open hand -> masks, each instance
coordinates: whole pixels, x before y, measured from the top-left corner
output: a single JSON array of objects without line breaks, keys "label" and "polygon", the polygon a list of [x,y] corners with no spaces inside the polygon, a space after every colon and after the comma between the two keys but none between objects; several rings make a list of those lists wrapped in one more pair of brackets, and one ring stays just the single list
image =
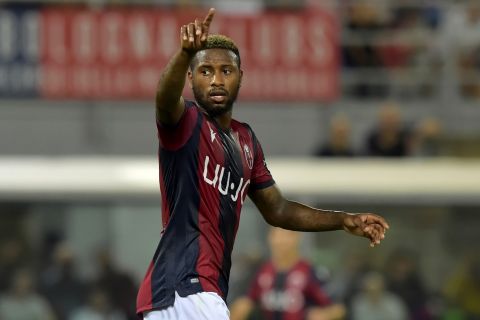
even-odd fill
[{"label": "open hand", "polygon": [[386,230],[389,229],[389,226],[385,219],[377,215],[368,213],[366,214],[361,214],[349,215],[344,219],[343,226],[344,230],[352,234],[365,237],[370,240],[370,246],[373,247],[379,244],[382,239],[384,239]]},{"label": "open hand", "polygon": [[182,49],[190,53],[194,53],[202,49],[206,42],[209,32],[210,25],[213,19],[215,13],[215,9],[211,8],[202,23],[197,18],[195,21],[181,27],[181,45]]}]

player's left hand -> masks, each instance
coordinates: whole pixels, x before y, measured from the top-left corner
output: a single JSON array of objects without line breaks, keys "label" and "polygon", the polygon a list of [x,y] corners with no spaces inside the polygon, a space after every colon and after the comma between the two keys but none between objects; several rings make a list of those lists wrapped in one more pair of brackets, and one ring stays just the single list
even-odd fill
[{"label": "player's left hand", "polygon": [[377,215],[368,213],[366,214],[361,214],[347,215],[343,222],[343,229],[348,232],[355,235],[360,236],[367,237],[370,241],[370,246],[373,247],[379,244],[384,239],[386,230],[389,229],[389,226],[385,219]]}]

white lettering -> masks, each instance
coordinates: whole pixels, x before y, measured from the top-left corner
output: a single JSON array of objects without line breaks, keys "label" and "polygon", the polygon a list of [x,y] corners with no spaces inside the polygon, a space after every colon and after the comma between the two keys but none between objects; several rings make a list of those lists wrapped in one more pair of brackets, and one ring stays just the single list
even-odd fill
[{"label": "white lettering", "polygon": [[160,20],[158,24],[158,29],[159,37],[158,41],[159,45],[158,51],[159,49],[160,54],[164,59],[168,59],[175,51],[177,46],[177,33],[178,33],[177,29],[176,20],[172,18],[165,17]]},{"label": "white lettering", "polygon": [[245,192],[250,183],[250,179],[246,181],[241,191],[241,204],[243,204],[246,196]]},{"label": "white lettering", "polygon": [[273,40],[275,33],[275,29],[272,23],[269,19],[265,18],[260,20],[255,28],[257,31],[252,35],[255,41],[253,47],[257,51],[254,55],[258,60],[259,63],[265,65],[269,65],[274,62],[275,53]]},{"label": "white lettering", "polygon": [[[235,195],[231,195],[232,202],[233,201],[237,201],[240,189],[241,189],[243,182],[243,178],[241,178],[239,185],[236,192],[235,191]],[[234,189],[234,185],[232,182],[232,190]]]},{"label": "white lettering", "polygon": [[[216,183],[218,179],[218,172],[220,167],[217,163],[215,170],[215,176],[213,179],[209,179],[207,176],[208,172],[208,168],[209,158],[210,157],[206,156],[205,161],[203,176],[205,181],[209,184],[215,187]],[[222,174],[223,176],[223,172],[222,170]],[[223,171],[223,168],[222,169]]]},{"label": "white lettering", "polygon": [[73,22],[72,29],[74,50],[73,51],[77,60],[81,63],[87,63],[91,61],[95,55],[94,40],[95,27],[95,23],[93,18],[92,13],[84,13],[77,16],[76,17]]},{"label": "white lettering", "polygon": [[151,53],[151,33],[149,29],[148,22],[144,20],[147,17],[141,16],[135,16],[131,22],[129,27],[130,29],[130,42],[132,46],[133,53],[136,59],[141,61],[147,58]]},{"label": "white lettering", "polygon": [[224,189],[222,186],[223,177],[225,169],[226,168],[222,167],[220,175],[220,180],[219,184],[218,189],[219,190],[221,194],[226,195],[228,194],[228,189],[230,182],[230,172],[228,172],[228,176],[227,181]]},{"label": "white lettering", "polygon": [[[244,182],[244,177],[240,178],[236,191],[233,193],[231,192],[235,190],[235,183],[230,181],[231,179],[231,172],[217,164],[215,167],[215,171],[213,177],[209,177],[208,169],[208,165],[210,161],[209,156],[205,156],[203,175],[203,178],[205,182],[215,188],[217,188],[220,193],[225,196],[230,195],[231,200],[235,202],[240,198],[242,205],[245,198],[245,192],[250,183],[250,179]],[[226,179],[224,179],[224,175],[227,175]]]},{"label": "white lettering", "polygon": [[40,42],[39,31],[40,25],[39,12],[29,11],[23,15],[21,19],[22,30],[22,45],[25,57],[28,60],[34,62],[38,61],[40,48]]},{"label": "white lettering", "polygon": [[101,39],[100,44],[103,46],[101,52],[107,64],[114,64],[120,60],[122,55],[121,44],[120,40],[122,29],[122,18],[119,14],[115,13],[106,13],[102,19],[103,24],[101,28]]},{"label": "white lettering", "polygon": [[284,32],[281,32],[286,36],[282,37],[282,42],[283,50],[280,50],[285,65],[294,66],[298,65],[302,56],[301,48],[303,47],[303,37],[301,36],[302,32],[301,22],[300,17],[290,17],[286,19],[282,25]]},{"label": "white lettering", "polygon": [[47,47],[48,51],[48,56],[53,60],[58,63],[62,63],[66,60],[67,52],[65,45],[66,41],[65,31],[66,29],[66,22],[64,17],[60,14],[54,14],[56,15],[51,15],[48,21],[47,32],[49,35],[49,39],[50,41]]},{"label": "white lettering", "polygon": [[247,42],[248,31],[247,30],[246,20],[242,19],[238,19],[233,23],[224,25],[227,30],[225,34],[229,35],[233,40],[234,38],[238,48],[241,48],[241,56],[242,62],[248,62],[250,57],[249,46]]},{"label": "white lettering", "polygon": [[309,27],[309,33],[310,37],[308,38],[310,47],[313,49],[307,56],[311,58],[311,63],[318,66],[323,66],[329,63],[333,56],[332,48],[329,45],[329,39],[328,39],[325,31],[324,26],[321,21],[311,20]]}]

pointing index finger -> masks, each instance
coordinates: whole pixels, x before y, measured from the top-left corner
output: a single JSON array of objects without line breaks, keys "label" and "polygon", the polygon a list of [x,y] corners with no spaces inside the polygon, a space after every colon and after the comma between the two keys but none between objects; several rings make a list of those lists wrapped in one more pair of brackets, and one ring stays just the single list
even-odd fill
[{"label": "pointing index finger", "polygon": [[215,13],[215,9],[211,7],[208,13],[203,22],[204,26],[207,28],[209,27],[213,19]]}]

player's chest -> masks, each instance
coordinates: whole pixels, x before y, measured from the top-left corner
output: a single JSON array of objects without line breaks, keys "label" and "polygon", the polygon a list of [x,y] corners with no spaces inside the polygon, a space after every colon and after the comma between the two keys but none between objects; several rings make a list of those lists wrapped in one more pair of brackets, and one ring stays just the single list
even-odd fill
[{"label": "player's chest", "polygon": [[248,192],[253,163],[252,142],[236,130],[231,130],[227,132],[221,130],[211,123],[205,121],[200,134],[200,146],[198,149],[198,154],[202,178],[201,183],[207,193],[214,195],[219,194],[226,198],[230,198],[234,202],[241,201],[242,204]]},{"label": "player's chest", "polygon": [[199,154],[200,160],[209,167],[223,169],[229,171],[231,176],[240,178],[249,179],[251,174],[254,160],[253,147],[253,142],[249,136],[235,130],[223,131],[213,124],[209,122],[205,122],[201,129]]}]

